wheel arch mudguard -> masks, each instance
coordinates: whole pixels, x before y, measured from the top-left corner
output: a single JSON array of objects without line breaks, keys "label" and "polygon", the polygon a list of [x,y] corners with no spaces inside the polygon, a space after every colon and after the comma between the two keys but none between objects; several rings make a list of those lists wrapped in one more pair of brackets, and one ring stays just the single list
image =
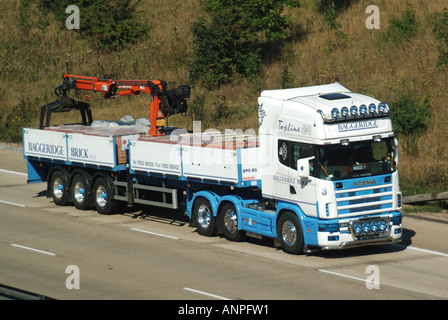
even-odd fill
[{"label": "wheel arch mudguard", "polygon": [[277,235],[277,224],[281,215],[285,212],[288,211],[292,212],[297,215],[302,228],[302,231],[304,243],[305,246],[310,245],[316,245],[318,241],[317,240],[317,231],[318,227],[317,220],[314,218],[307,217],[301,209],[299,205],[290,203],[284,202],[279,201],[276,205],[277,210],[276,215],[275,231],[274,234]]},{"label": "wheel arch mudguard", "polygon": [[208,200],[211,206],[213,215],[216,217],[218,210],[219,200],[221,197],[217,194],[214,192],[206,190],[202,190],[195,193],[190,201],[187,201],[187,209],[188,215],[191,220],[192,217],[193,209],[195,201],[199,198],[204,198]]},{"label": "wheel arch mudguard", "polygon": [[[243,200],[240,196],[236,195],[225,195],[220,198],[219,204],[217,210],[217,215],[221,212],[221,208],[226,204],[229,203],[233,205],[236,211],[238,219],[237,223],[238,227],[238,229],[241,229],[242,223],[241,218],[242,220],[242,208],[244,205]],[[222,233],[222,223],[218,220],[217,228],[218,232],[218,233]]]}]

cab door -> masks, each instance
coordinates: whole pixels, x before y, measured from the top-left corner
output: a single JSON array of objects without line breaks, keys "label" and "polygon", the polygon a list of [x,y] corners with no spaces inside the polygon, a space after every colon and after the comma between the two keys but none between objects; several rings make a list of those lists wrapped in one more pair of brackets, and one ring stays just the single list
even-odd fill
[{"label": "cab door", "polygon": [[[316,216],[317,209],[316,194],[316,160],[309,160],[310,176],[307,178],[300,178],[297,169],[297,160],[307,158],[312,158],[314,156],[314,149],[312,145],[308,144],[291,141],[285,141],[289,146],[288,150],[289,154],[288,159],[284,163],[288,168],[288,181],[289,183],[287,193],[287,197],[291,202],[296,203],[307,216]],[[279,144],[284,142],[279,140]]]},{"label": "cab door", "polygon": [[290,142],[286,140],[280,140],[280,138],[277,142],[277,146],[276,150],[278,158],[278,163],[272,171],[274,172],[273,177],[273,193],[276,198],[280,200],[287,201],[291,198],[289,197],[290,183],[290,166],[289,164],[291,156],[290,153]]}]

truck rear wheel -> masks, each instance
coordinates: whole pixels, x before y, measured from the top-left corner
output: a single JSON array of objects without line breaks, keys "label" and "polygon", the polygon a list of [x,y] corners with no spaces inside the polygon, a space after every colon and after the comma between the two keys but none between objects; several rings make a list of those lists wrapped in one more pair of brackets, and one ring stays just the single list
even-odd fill
[{"label": "truck rear wheel", "polygon": [[290,212],[286,212],[280,216],[277,226],[277,236],[282,248],[284,252],[292,254],[298,254],[302,253],[303,249],[303,235],[302,228],[300,222],[298,218],[294,213]]},{"label": "truck rear wheel", "polygon": [[112,199],[112,186],[110,182],[106,179],[99,177],[96,181],[92,190],[93,201],[96,209],[98,213],[107,215],[108,214],[116,213],[118,209],[118,202]]},{"label": "truck rear wheel", "polygon": [[238,217],[236,209],[234,205],[230,203],[225,203],[222,208],[219,217],[222,228],[224,237],[228,240],[233,241],[241,241],[244,239],[245,233],[244,231],[238,229]]},{"label": "truck rear wheel", "polygon": [[216,234],[216,220],[213,214],[213,211],[209,201],[204,198],[198,198],[195,202],[193,211],[194,219],[195,220],[198,233],[204,236],[211,236]]},{"label": "truck rear wheel", "polygon": [[51,176],[49,184],[49,190],[56,205],[66,206],[69,202],[68,174],[65,170],[61,168],[54,171]]},{"label": "truck rear wheel", "polygon": [[76,208],[81,210],[85,210],[89,208],[90,199],[90,195],[88,192],[88,187],[89,185],[86,177],[78,173],[73,177],[70,190],[71,194],[71,198]]}]

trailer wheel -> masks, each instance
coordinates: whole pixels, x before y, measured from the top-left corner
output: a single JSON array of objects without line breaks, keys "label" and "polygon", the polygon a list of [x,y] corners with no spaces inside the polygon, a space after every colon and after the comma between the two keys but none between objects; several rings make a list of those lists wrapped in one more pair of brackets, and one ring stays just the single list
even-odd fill
[{"label": "trailer wheel", "polygon": [[198,233],[204,236],[212,236],[216,234],[216,220],[213,214],[212,208],[209,201],[204,198],[198,198],[195,202],[193,212],[194,217]]},{"label": "trailer wheel", "polygon": [[245,232],[242,230],[238,230],[238,217],[236,209],[234,205],[230,203],[227,203],[222,206],[221,211],[219,216],[220,220],[220,223],[222,227],[224,237],[228,240],[233,241],[240,241],[244,240]]},{"label": "trailer wheel", "polygon": [[294,213],[290,212],[286,212],[280,216],[277,226],[277,236],[282,248],[284,252],[292,254],[300,254],[303,249],[303,235],[302,228],[300,222],[298,218]]},{"label": "trailer wheel", "polygon": [[71,194],[71,198],[76,208],[81,210],[85,210],[89,208],[90,199],[90,195],[88,193],[88,182],[86,178],[81,174],[75,174],[75,176],[73,177],[70,189]]},{"label": "trailer wheel", "polygon": [[93,201],[96,209],[98,213],[108,215],[106,214],[111,214],[117,212],[118,206],[118,202],[112,199],[112,188],[111,183],[104,178],[100,177],[96,181],[92,190]]},{"label": "trailer wheel", "polygon": [[68,180],[68,174],[64,174],[63,169],[57,169],[52,173],[49,184],[49,190],[56,205],[64,206],[69,203]]}]

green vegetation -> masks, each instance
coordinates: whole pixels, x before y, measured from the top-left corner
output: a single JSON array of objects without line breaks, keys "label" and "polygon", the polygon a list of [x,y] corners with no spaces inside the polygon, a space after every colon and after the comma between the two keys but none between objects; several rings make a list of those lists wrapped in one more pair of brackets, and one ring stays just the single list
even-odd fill
[{"label": "green vegetation", "polygon": [[441,201],[432,201],[427,203],[421,204],[407,205],[403,207],[403,211],[407,213],[412,213],[427,212],[438,213],[448,209],[448,202],[444,200],[439,200]]},{"label": "green vegetation", "polygon": [[437,46],[438,53],[439,51],[439,56],[438,65],[442,68],[446,70],[448,66],[448,9],[445,8],[442,13],[437,13],[435,16],[434,26],[433,29],[435,33],[436,37],[441,43]]},{"label": "green vegetation", "polygon": [[134,42],[145,35],[151,29],[138,10],[140,3],[139,1],[125,0],[61,0],[57,1],[45,0],[40,0],[40,5],[43,12],[53,12],[56,18],[61,24],[61,28],[65,28],[65,23],[68,16],[66,12],[66,8],[71,5],[76,5],[80,10],[80,17],[82,14],[82,19],[80,19],[80,30],[81,36],[86,36],[90,38],[98,49],[116,50]]},{"label": "green vegetation", "polygon": [[18,104],[13,106],[10,112],[6,113],[4,109],[0,110],[0,119],[4,119],[4,121],[0,122],[0,141],[14,142],[14,143],[22,141],[22,128],[29,126],[34,122],[38,116],[37,107],[40,104],[38,99],[31,100],[27,98],[23,98],[21,97]]},{"label": "green vegetation", "polygon": [[418,22],[413,7],[408,4],[408,5],[404,11],[402,11],[398,17],[394,15],[390,18],[390,24],[384,35],[387,40],[392,43],[396,44],[400,44],[404,42],[409,42],[416,33],[418,29]]},{"label": "green vegetation", "polygon": [[418,98],[408,93],[402,93],[397,100],[392,102],[390,106],[391,110],[391,116],[395,133],[401,136],[423,135],[428,129],[431,113],[429,109],[429,104],[427,100],[420,102]]},{"label": "green vegetation", "polygon": [[287,31],[291,29],[291,24],[287,17],[282,14],[285,6],[299,7],[301,2],[292,0],[254,0],[250,1],[236,0],[205,0],[204,10],[208,13],[208,17],[202,16],[193,26],[192,31],[194,38],[194,53],[190,70],[191,78],[196,81],[200,79],[207,88],[214,88],[231,81],[240,76],[250,77],[258,72],[262,64],[262,45],[268,41],[278,41],[288,38]]}]

